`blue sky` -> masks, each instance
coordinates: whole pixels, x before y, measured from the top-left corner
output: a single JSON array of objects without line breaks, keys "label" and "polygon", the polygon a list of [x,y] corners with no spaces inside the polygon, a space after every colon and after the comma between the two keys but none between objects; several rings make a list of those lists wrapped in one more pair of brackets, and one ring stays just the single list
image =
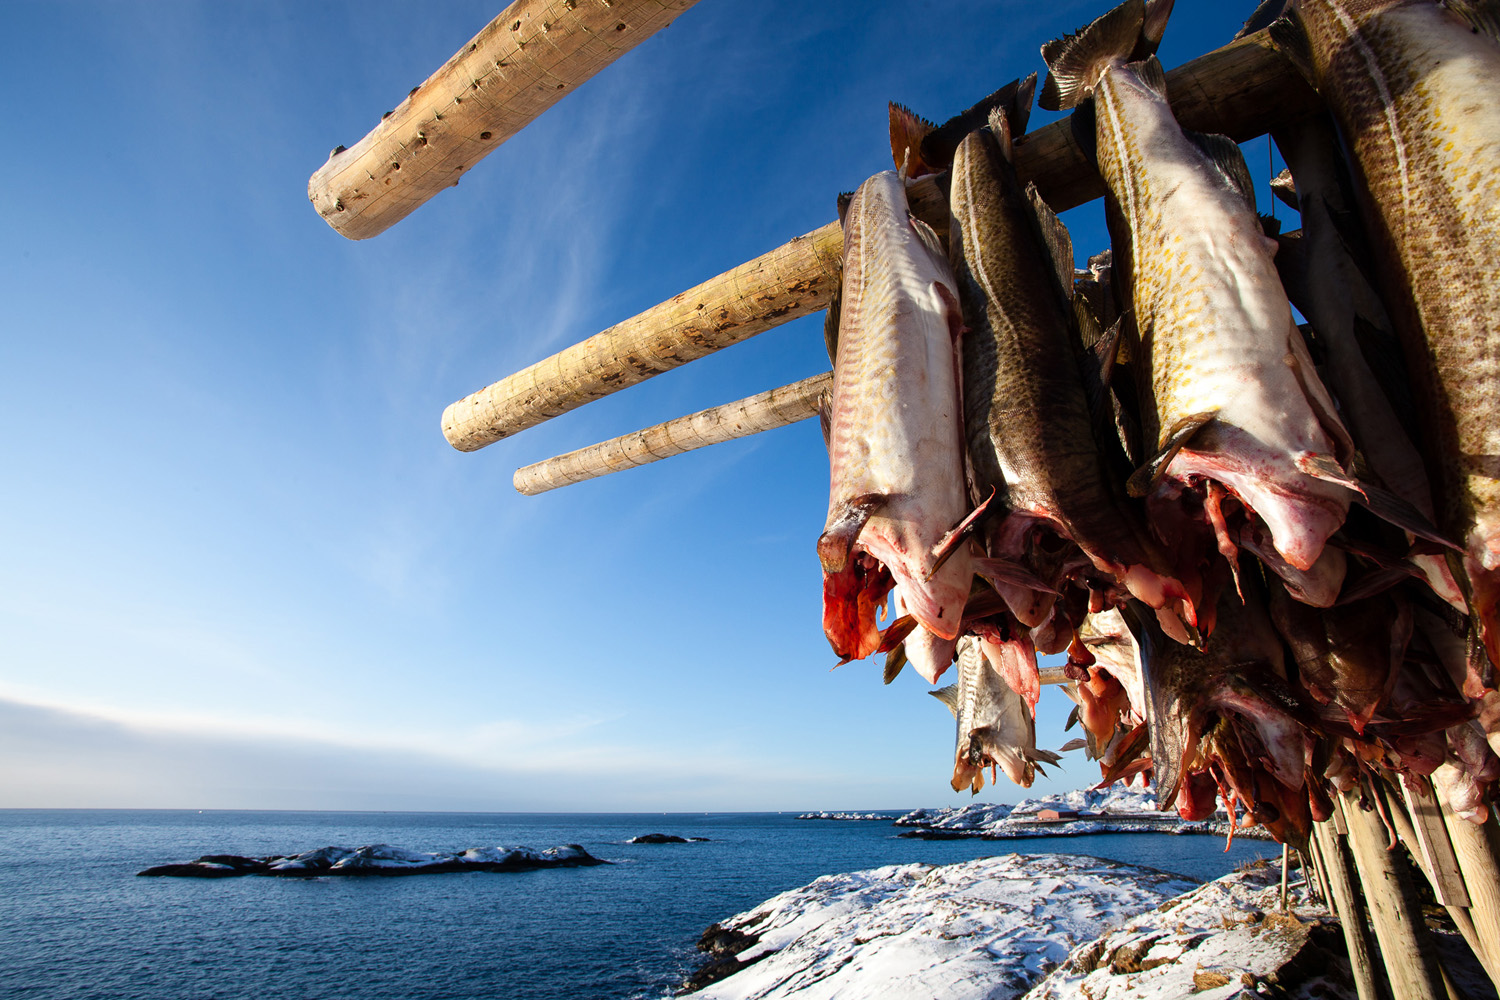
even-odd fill
[{"label": "blue sky", "polygon": [[[1040,63],[1038,46],[1103,12],[1103,2],[796,3],[707,0],[570,96],[392,231],[356,244],[333,233],[305,201],[306,180],[336,144],[350,145],[498,12],[492,3],[18,3],[0,10],[0,92],[7,94],[10,150],[1,160],[0,337],[0,806],[546,810],[892,808],[968,801],[950,791],[953,722],[910,670],[887,689],[874,661],[838,668],[820,631],[817,539],[827,509],[827,461],[814,421],[530,499],[512,490],[516,466],[825,370],[820,313],[469,455],[451,450],[438,427],[448,402],[834,218],[835,196],[889,165],[887,100],[940,120]],[[1169,67],[1227,41],[1253,4],[1180,4],[1161,53]],[[1098,204],[1066,214],[1081,258],[1106,245]],[[1060,746],[1067,700],[1046,691],[1037,725],[1042,746]],[[1076,753],[1068,773],[1040,790],[1072,788],[1098,773]],[[1260,139],[1246,153],[1263,183],[1267,149]],[[1014,801],[1025,793],[1006,785],[982,798]]]}]

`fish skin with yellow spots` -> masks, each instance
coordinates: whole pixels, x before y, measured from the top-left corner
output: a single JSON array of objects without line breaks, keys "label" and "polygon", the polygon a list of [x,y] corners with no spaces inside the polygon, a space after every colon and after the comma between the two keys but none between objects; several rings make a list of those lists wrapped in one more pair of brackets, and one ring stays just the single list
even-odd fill
[{"label": "fish skin with yellow spots", "polygon": [[[1127,273],[1135,320],[1130,352],[1138,358],[1146,451],[1158,456],[1131,480],[1132,491],[1147,495],[1153,522],[1162,523],[1188,492],[1205,491],[1215,512],[1225,491],[1268,527],[1276,553],[1291,567],[1304,573],[1320,560],[1327,539],[1343,524],[1352,496],[1341,463],[1351,457],[1350,439],[1312,365],[1273,263],[1274,243],[1265,237],[1249,196],[1248,179],[1236,146],[1224,137],[1190,135],[1180,128],[1165,97],[1165,77],[1151,52],[1160,36],[1171,4],[1129,0],[1075,35],[1043,47],[1051,71],[1042,106],[1071,107],[1092,95],[1098,167],[1129,233],[1116,241],[1117,259]],[[1213,524],[1222,551],[1231,556],[1237,547],[1221,516]],[[1342,580],[1323,574],[1321,600],[1331,601]]]},{"label": "fish skin with yellow spots", "polygon": [[1486,278],[1500,254],[1500,45],[1495,36],[1494,5],[1476,2],[1441,4],[1424,0],[1298,0],[1271,34],[1309,76],[1333,112],[1364,189],[1366,216],[1412,384],[1440,528],[1465,548],[1460,563],[1470,589],[1470,604],[1491,662],[1500,663],[1500,363],[1500,286]]}]

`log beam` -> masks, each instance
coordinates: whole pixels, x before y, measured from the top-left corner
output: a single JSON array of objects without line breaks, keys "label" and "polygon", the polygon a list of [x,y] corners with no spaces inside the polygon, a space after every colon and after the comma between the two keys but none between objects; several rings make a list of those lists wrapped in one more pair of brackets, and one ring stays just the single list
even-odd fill
[{"label": "log beam", "polygon": [[451,445],[460,451],[473,451],[553,417],[744,340],[777,325],[827,308],[841,277],[842,229],[836,221],[718,276],[448,406],[442,417],[443,433]]},{"label": "log beam", "polygon": [[456,185],[464,172],[585,81],[664,27],[697,0],[516,0],[381,120],[373,130],[351,148],[338,147],[309,181],[308,196],[317,212],[340,234],[355,240],[373,237],[407,216],[441,190]]},{"label": "log beam", "polygon": [[525,495],[533,495],[705,447],[799,422],[817,414],[821,394],[832,390],[832,372],[826,372],[792,384],[666,422],[518,469],[513,477],[516,490]]}]

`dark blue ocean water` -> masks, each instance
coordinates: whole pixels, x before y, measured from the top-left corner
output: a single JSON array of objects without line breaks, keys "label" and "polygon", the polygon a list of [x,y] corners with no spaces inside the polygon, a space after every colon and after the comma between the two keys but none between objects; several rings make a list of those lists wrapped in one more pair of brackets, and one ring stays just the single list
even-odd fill
[{"label": "dark blue ocean water", "polygon": [[[705,926],[823,874],[904,862],[944,863],[1009,852],[1094,854],[1203,878],[1216,877],[1246,859],[1279,851],[1273,844],[1239,841],[1228,854],[1213,837],[1126,834],[997,842],[900,840],[886,823],[799,821],[789,814],[473,814],[0,810],[0,996],[54,1000],[251,998],[396,1000],[650,998],[667,996],[696,962],[695,942]],[[572,842],[616,865],[512,874],[468,873],[391,878],[235,879],[209,880],[134,877],[139,869],[209,853],[286,854],[328,845],[390,844],[424,852],[519,844],[543,848]],[[708,843],[626,846],[624,839],[651,831],[712,838]]]}]

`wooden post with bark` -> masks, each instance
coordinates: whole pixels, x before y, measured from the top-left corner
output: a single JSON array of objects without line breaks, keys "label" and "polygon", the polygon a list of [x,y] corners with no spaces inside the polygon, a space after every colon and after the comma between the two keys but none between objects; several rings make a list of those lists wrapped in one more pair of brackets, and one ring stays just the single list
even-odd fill
[{"label": "wooden post with bark", "polygon": [[373,130],[351,148],[338,147],[309,180],[308,197],[319,214],[340,234],[355,240],[373,237],[401,220],[440,191],[453,186],[468,169],[585,81],[664,27],[697,0],[516,0],[382,119]]},{"label": "wooden post with bark", "polygon": [[[1418,903],[1403,857],[1390,850],[1385,827],[1376,810],[1362,810],[1358,790],[1338,794],[1337,802],[1349,831],[1348,838],[1363,889],[1363,896],[1371,918],[1393,1000],[1442,1000],[1446,994]],[[1381,791],[1374,787],[1369,794],[1377,798]]]},{"label": "wooden post with bark", "polygon": [[1383,1000],[1375,973],[1375,959],[1367,928],[1365,911],[1357,892],[1342,838],[1333,821],[1314,824],[1314,835],[1336,914],[1339,918],[1346,942],[1353,976],[1359,1000]]},{"label": "wooden post with bark", "polygon": [[821,396],[832,389],[832,372],[826,372],[786,386],[669,421],[518,469],[512,482],[521,494],[532,495],[712,445],[795,423],[817,414]]}]

